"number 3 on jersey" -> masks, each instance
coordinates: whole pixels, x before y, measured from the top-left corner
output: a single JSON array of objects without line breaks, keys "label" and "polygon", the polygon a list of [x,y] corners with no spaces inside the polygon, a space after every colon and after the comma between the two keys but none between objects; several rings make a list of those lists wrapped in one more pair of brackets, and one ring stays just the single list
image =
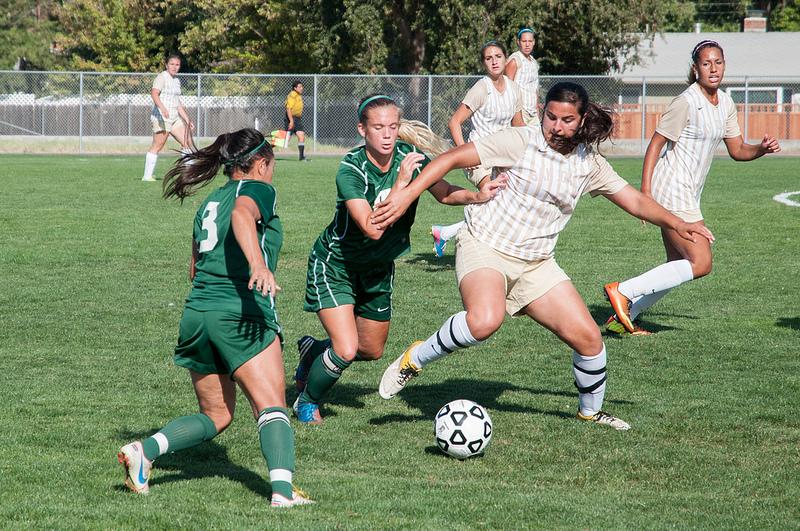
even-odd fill
[{"label": "number 3 on jersey", "polygon": [[199,245],[198,249],[200,253],[212,251],[218,242],[218,232],[216,223],[217,213],[219,202],[209,202],[205,208],[202,223],[202,230],[206,232],[206,236],[203,240],[199,241]]}]

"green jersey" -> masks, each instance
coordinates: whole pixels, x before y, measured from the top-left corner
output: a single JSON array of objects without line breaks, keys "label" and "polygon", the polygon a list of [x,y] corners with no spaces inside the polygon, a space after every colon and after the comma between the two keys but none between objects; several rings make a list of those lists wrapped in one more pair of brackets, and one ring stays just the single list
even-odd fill
[{"label": "green jersey", "polygon": [[249,265],[235,237],[230,218],[238,196],[249,196],[257,205],[262,218],[255,224],[261,250],[268,268],[274,273],[283,239],[282,225],[275,211],[276,203],[276,191],[272,185],[260,181],[248,180],[229,180],[226,184],[210,194],[197,211],[194,222],[193,238],[199,251],[192,288],[186,302],[186,307],[201,311],[208,310],[229,310],[247,315],[262,314],[262,308],[273,308],[271,299],[247,287],[250,276]]},{"label": "green jersey", "polygon": [[[373,240],[364,235],[356,223],[350,216],[345,202],[352,199],[366,199],[372,208],[387,197],[398,176],[400,164],[408,153],[420,151],[413,145],[398,140],[391,165],[387,172],[382,172],[368,159],[365,146],[361,146],[352,150],[342,159],[336,176],[337,194],[336,212],[333,220],[315,242],[312,250],[320,259],[341,263],[354,270],[367,270],[376,264],[385,264],[410,251],[410,229],[413,224],[417,205],[416,200],[402,217],[377,240]],[[426,156],[421,162],[420,170],[414,172],[412,178],[416,178],[420,171],[430,161]]]}]

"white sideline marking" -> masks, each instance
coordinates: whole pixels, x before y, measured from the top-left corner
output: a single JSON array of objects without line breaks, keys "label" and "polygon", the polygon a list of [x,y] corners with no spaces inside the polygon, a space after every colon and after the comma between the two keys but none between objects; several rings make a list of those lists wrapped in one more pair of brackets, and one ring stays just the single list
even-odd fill
[{"label": "white sideline marking", "polygon": [[795,201],[788,198],[791,196],[800,194],[800,191],[790,192],[774,195],[773,200],[786,205],[796,207],[800,207],[800,202]]}]

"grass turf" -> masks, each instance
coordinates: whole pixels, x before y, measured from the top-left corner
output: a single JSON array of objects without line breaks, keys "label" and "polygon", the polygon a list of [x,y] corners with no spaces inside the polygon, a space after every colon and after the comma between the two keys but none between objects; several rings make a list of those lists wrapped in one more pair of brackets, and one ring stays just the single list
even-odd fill
[{"label": "grass turf", "polygon": [[[740,165],[718,156],[707,183],[702,210],[717,237],[713,275],[677,289],[644,316],[643,325],[658,333],[648,338],[607,338],[610,374],[606,408],[634,425],[626,434],[573,420],[578,398],[572,383],[569,348],[528,319],[510,319],[486,344],[436,363],[394,401],[381,401],[375,389],[384,368],[413,339],[425,337],[461,307],[454,279],[452,248],[442,260],[433,258],[428,230],[431,224],[458,221],[462,211],[422,198],[412,236],[414,251],[398,262],[392,326],[384,360],[350,367],[323,407],[327,422],[320,428],[296,425],[298,484],[317,500],[317,506],[282,512],[268,508],[269,486],[249,408],[240,395],[237,418],[229,430],[210,443],[158,459],[147,498],[127,493],[114,455],[121,444],[152,433],[172,418],[197,411],[187,372],[172,365],[171,354],[186,293],[192,217],[205,191],[181,204],[160,200],[160,185],[139,182],[144,157],[3,156],[0,171],[1,360],[0,411],[0,521],[12,528],[453,528],[796,528],[800,519],[800,423],[795,411],[800,385],[797,357],[800,328],[798,251],[800,210],[770,200],[773,194],[798,189],[797,159],[773,158]],[[560,240],[556,255],[600,324],[610,312],[599,290],[604,282],[636,275],[664,260],[658,229],[644,226],[605,200],[585,198]],[[296,362],[295,340],[303,334],[323,334],[315,315],[302,312],[306,259],[312,241],[333,216],[337,159],[318,158],[304,165],[288,158],[277,163],[276,183],[286,239],[277,277],[283,288],[278,306],[287,337],[285,363],[288,379]],[[486,456],[460,463],[435,450],[431,419],[442,403],[466,397],[487,406],[496,427]],[[641,159],[618,159],[611,162],[630,182],[638,182]],[[164,174],[168,157],[163,157],[156,174]]]}]

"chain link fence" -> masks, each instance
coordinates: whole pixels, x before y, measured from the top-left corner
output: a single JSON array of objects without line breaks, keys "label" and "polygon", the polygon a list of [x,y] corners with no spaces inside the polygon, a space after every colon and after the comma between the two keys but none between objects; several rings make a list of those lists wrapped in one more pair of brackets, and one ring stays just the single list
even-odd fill
[{"label": "chain link fence", "polygon": [[[286,98],[295,79],[305,84],[303,121],[307,136],[306,144],[312,154],[340,153],[361,142],[356,129],[356,112],[359,99],[370,93],[384,93],[394,98],[403,109],[404,117],[427,123],[435,132],[449,139],[447,121],[466,93],[481,76],[254,75],[181,74],[182,102],[195,124],[195,139],[212,139],[221,133],[245,127],[255,127],[265,132],[283,128]],[[152,134],[149,116],[153,105],[150,94],[154,74],[126,73],[0,71],[0,134],[3,138],[2,152],[141,152],[148,144]],[[666,105],[687,86],[683,78],[634,78],[603,76],[545,76],[540,79],[540,102],[551,85],[564,79],[582,84],[596,101],[617,111],[617,128],[614,143],[625,152],[642,154]],[[800,140],[800,78],[774,77],[727,78],[723,87],[738,105],[741,129],[746,139],[759,140],[766,132],[782,140]]]}]

